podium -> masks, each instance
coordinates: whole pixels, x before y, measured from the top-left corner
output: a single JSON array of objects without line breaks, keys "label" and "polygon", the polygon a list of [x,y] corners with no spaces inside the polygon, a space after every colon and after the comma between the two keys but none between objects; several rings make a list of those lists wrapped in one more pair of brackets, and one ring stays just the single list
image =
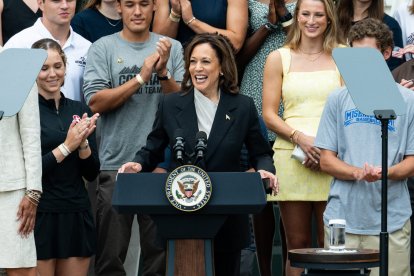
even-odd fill
[{"label": "podium", "polygon": [[151,215],[157,226],[159,235],[168,240],[167,253],[167,264],[166,275],[170,276],[199,275],[214,276],[214,270],[212,241],[219,230],[229,215],[259,213],[266,204],[266,195],[259,173],[239,173],[235,172],[223,173],[208,173],[212,184],[212,192],[211,199],[202,209],[192,212],[183,212],[172,206],[166,197],[165,190],[166,181],[168,174],[145,173],[131,174],[118,174],[112,201],[113,208],[120,213],[128,213],[133,214],[138,213]]}]

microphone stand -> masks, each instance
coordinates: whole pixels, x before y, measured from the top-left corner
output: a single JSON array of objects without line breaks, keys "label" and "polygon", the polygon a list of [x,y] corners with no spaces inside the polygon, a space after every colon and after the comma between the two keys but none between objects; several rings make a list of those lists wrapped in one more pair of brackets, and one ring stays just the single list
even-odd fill
[{"label": "microphone stand", "polygon": [[382,163],[381,180],[382,184],[381,195],[381,221],[380,244],[380,276],[388,276],[388,259],[389,235],[387,231],[387,205],[388,181],[387,177],[388,171],[388,126],[389,120],[395,120],[397,117],[393,110],[374,110],[375,118],[381,121],[382,153]]},{"label": "microphone stand", "polygon": [[195,146],[195,150],[193,154],[195,155],[195,159],[193,163],[194,166],[197,166],[204,158],[205,151],[207,150],[207,136],[204,131],[199,131],[196,136],[197,142]]},{"label": "microphone stand", "polygon": [[176,142],[173,146],[173,151],[175,160],[180,163],[181,167],[185,163],[184,159],[186,155],[184,144],[185,143],[183,138],[181,137],[176,137]]}]

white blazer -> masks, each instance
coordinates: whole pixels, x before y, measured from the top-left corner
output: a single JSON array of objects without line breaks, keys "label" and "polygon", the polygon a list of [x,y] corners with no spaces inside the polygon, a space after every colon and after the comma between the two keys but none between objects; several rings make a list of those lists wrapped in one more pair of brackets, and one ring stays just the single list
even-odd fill
[{"label": "white blazer", "polygon": [[22,189],[35,190],[42,191],[41,179],[42,173],[41,147],[40,138],[40,126],[38,100],[38,92],[36,84],[35,84],[21,110],[15,116],[9,117],[4,117],[0,122],[0,192]]}]

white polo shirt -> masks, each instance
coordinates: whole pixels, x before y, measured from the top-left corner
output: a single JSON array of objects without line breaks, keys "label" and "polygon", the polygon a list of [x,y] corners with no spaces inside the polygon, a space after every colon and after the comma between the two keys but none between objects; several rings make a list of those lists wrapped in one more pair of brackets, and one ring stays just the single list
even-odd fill
[{"label": "white polo shirt", "polygon": [[[70,35],[63,48],[67,58],[67,64],[65,82],[64,87],[62,87],[62,91],[67,98],[80,101],[83,97],[82,89],[83,83],[83,75],[86,62],[87,53],[91,43],[78,34],[73,31],[70,26]],[[32,27],[27,28],[12,36],[4,46],[4,49],[11,48],[31,48],[32,44],[37,41],[44,38],[49,38],[56,40],[42,23],[41,18],[39,18]]]}]

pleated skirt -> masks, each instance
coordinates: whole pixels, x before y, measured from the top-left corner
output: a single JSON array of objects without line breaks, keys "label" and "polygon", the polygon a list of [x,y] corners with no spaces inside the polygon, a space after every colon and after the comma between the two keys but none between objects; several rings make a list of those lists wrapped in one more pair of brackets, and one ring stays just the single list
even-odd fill
[{"label": "pleated skirt", "polygon": [[96,230],[91,210],[86,210],[79,212],[62,213],[48,212],[38,212],[37,215],[35,230],[35,238],[37,254],[37,258],[40,260],[60,258],[79,257],[89,257],[95,254],[96,250]]}]

